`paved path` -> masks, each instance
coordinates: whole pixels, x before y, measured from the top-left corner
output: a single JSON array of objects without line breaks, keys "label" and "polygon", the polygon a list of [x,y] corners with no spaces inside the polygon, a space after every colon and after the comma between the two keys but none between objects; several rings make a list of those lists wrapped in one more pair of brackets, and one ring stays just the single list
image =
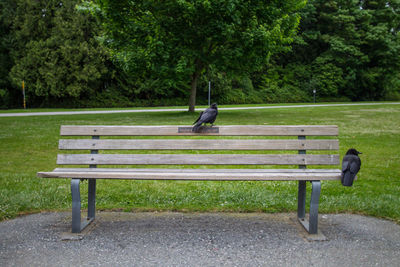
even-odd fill
[{"label": "paved path", "polygon": [[[32,112],[10,113],[0,113],[0,117],[9,117],[32,116],[38,116],[61,115],[68,115],[91,114],[100,114],[123,113],[150,112],[183,111],[187,111],[187,108],[177,108],[173,109],[169,108],[163,108],[159,109],[144,109],[122,110],[109,110],[87,111],[71,111],[49,112]],[[321,107],[346,106],[360,106],[383,105],[399,105],[400,102],[390,102],[384,103],[380,102],[378,103],[355,103],[333,104],[317,104],[295,105],[267,106],[247,107],[237,107],[219,108],[219,110],[239,110],[262,109],[266,109],[289,108],[298,108]],[[204,108],[196,110],[199,111],[204,110]]]},{"label": "paved path", "polygon": [[186,266],[324,266],[400,266],[400,226],[392,222],[375,218],[356,215],[320,215],[320,229],[326,237],[326,241],[310,241],[305,238],[306,234],[295,220],[296,214],[230,213],[143,213],[99,212],[95,223],[81,234],[70,234],[70,213],[45,213],[23,216],[13,220],[0,222],[0,266]]}]

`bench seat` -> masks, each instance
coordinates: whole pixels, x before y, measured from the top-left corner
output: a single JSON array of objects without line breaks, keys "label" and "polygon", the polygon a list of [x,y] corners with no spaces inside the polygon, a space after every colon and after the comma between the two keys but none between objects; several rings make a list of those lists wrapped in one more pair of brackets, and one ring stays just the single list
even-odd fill
[{"label": "bench seat", "polygon": [[281,181],[291,181],[289,180],[300,181],[327,180],[340,180],[341,174],[341,170],[337,169],[180,169],[158,168],[57,168],[50,172],[39,172],[37,177],[48,178],[69,178],[92,179],[122,179],[145,180],[215,180],[228,181],[232,180],[247,181],[266,181],[270,180]]}]

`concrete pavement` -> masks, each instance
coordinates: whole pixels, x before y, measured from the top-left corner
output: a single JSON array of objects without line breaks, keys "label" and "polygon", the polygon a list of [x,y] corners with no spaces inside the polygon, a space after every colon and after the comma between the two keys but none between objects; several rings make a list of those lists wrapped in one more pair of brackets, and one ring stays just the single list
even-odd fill
[{"label": "concrete pavement", "polygon": [[336,215],[320,215],[320,229],[326,237],[326,241],[309,241],[305,232],[295,219],[297,214],[231,213],[190,213],[154,212],[144,213],[98,212],[96,222],[81,234],[70,234],[70,212],[45,213],[23,216],[13,220],[0,222],[0,266],[7,266],[203,266],[365,266],[400,266],[400,226],[390,221],[357,215],[340,214]]}]

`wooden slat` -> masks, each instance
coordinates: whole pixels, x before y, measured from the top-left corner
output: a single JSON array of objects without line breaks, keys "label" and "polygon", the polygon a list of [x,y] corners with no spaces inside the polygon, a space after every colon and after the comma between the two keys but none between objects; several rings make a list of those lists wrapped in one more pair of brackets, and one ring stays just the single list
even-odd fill
[{"label": "wooden slat", "polygon": [[126,139],[119,140],[113,139],[104,140],[90,139],[61,139],[59,142],[59,149],[68,150],[94,150],[92,149],[101,150],[139,150],[144,149],[167,150],[339,150],[339,144],[338,140],[229,140],[215,139],[211,140],[187,139],[173,140],[169,139],[142,139],[138,140]]},{"label": "wooden slat", "polygon": [[60,132],[62,136],[91,136],[95,135],[104,136],[167,136],[206,135],[237,136],[247,135],[252,136],[264,136],[268,135],[273,136],[297,136],[301,135],[310,136],[338,136],[338,127],[331,125],[300,125],[286,126],[278,125],[274,126],[260,125],[221,126],[219,126],[219,133],[207,133],[203,134],[191,133],[178,133],[178,128],[183,126],[95,126],[87,125],[73,126],[63,125]]},{"label": "wooden slat", "polygon": [[205,169],[191,168],[184,168],[180,169],[172,168],[56,168],[51,172],[106,172],[138,172],[177,173],[206,173],[210,172],[215,173],[275,173],[301,173],[305,174],[312,173],[329,173],[340,174],[342,170],[336,169],[221,169],[209,168]]},{"label": "wooden slat", "polygon": [[154,180],[232,180],[305,180],[309,181],[314,180],[336,180],[340,179],[340,171],[332,172],[314,172],[310,173],[298,172],[285,172],[281,173],[277,172],[254,172],[250,173],[236,172],[228,169],[223,172],[206,172],[202,173],[194,172],[173,172],[169,171],[161,172],[137,172],[133,171],[129,172],[119,172],[115,171],[103,172],[99,171],[77,172],[42,172],[38,173],[38,176],[44,178],[83,178],[106,179],[123,179]]},{"label": "wooden slat", "polygon": [[281,154],[58,154],[57,164],[72,165],[88,164],[93,165],[134,165],[138,164],[149,165],[236,165],[328,165],[339,164],[339,155],[318,155],[296,154],[285,155]]},{"label": "wooden slat", "polygon": [[230,172],[234,173],[238,172],[247,173],[252,173],[256,172],[265,173],[293,173],[291,172],[300,173],[318,173],[322,172],[331,173],[339,173],[342,171],[338,169],[221,169],[209,168],[205,169],[189,168],[180,169],[172,168],[55,168],[52,172],[163,172],[161,173],[170,172],[174,173],[179,172],[189,173],[188,172],[202,173],[211,172]]}]

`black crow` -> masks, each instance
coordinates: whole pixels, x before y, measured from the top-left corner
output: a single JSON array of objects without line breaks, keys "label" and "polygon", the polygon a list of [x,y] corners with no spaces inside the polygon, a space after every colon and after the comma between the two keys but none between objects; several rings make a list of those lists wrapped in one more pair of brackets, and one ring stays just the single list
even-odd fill
[{"label": "black crow", "polygon": [[212,127],[215,121],[218,114],[218,110],[217,105],[216,103],[213,103],[210,107],[205,110],[206,111],[201,112],[197,120],[193,123],[194,125],[192,129],[192,132],[198,132],[199,127],[204,123],[211,123]]},{"label": "black crow", "polygon": [[341,182],[343,186],[352,186],[354,180],[356,175],[360,169],[361,165],[361,161],[358,155],[358,154],[362,154],[362,153],[353,148],[352,148],[347,151],[347,152],[342,161],[342,169]]}]

